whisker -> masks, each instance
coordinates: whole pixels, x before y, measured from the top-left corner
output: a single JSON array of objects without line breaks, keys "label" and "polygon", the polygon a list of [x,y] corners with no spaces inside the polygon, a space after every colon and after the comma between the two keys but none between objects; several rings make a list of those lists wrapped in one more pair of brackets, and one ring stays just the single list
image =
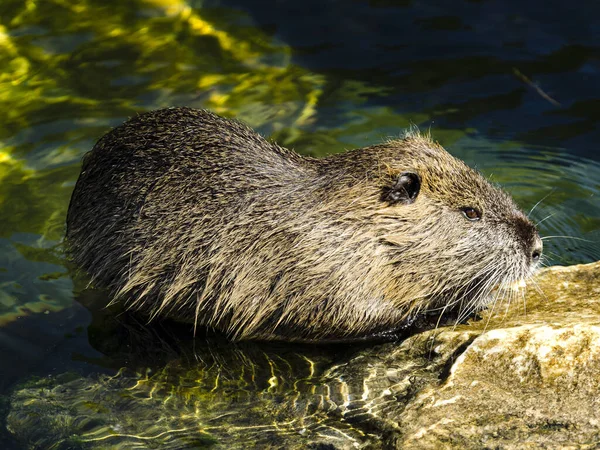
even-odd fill
[{"label": "whisker", "polygon": [[571,236],[545,236],[540,238],[542,239],[540,240],[544,240],[556,238],[561,238],[572,239],[586,242],[593,243],[596,241],[593,241],[582,238]]},{"label": "whisker", "polygon": [[513,288],[509,289],[514,283],[522,278],[521,272],[517,266],[513,263],[510,267],[509,275],[504,279],[494,296],[492,307],[484,328],[484,332],[486,331],[494,312],[495,307],[498,302],[501,295],[507,295],[507,305],[505,314],[502,320],[505,321],[511,304],[517,294]]},{"label": "whisker", "polygon": [[[522,301],[523,307],[523,315],[526,319],[527,315],[527,303],[525,293],[525,289],[520,289],[519,292]],[[532,278],[531,275],[530,275],[526,281],[525,283],[527,286],[527,282]]]},{"label": "whisker", "polygon": [[[470,315],[471,308],[470,304],[476,305],[480,302],[481,295],[476,296],[465,306],[462,305],[465,295],[478,287],[481,283],[486,282],[486,286],[490,281],[489,279],[483,278],[475,285],[471,287],[467,293],[464,293],[454,300],[445,303],[441,310],[435,325],[433,339],[432,339],[429,351],[431,352],[435,344],[436,331],[438,330],[444,314],[448,309],[457,304],[462,304],[459,310],[459,318],[454,324],[453,329],[466,317]],[[499,264],[496,260],[492,260],[486,263],[475,275],[463,274],[458,279],[458,285],[464,284],[462,280],[466,281],[468,275],[470,280],[475,279],[489,272],[497,271]],[[433,309],[429,309],[429,311],[435,311],[441,308],[435,308]],[[434,291],[442,291],[442,289],[438,288]],[[489,278],[496,279],[495,275]]]},{"label": "whisker", "polygon": [[[462,285],[467,284],[467,275],[469,280],[475,279],[484,275],[488,272],[492,272],[492,269],[496,270],[494,266],[499,264],[496,260],[491,260],[482,268],[474,275],[469,274],[465,274],[457,279],[457,285]],[[428,309],[431,313],[440,309],[445,310],[449,306],[453,306],[462,301],[465,295],[469,294],[475,288],[482,282],[486,279],[482,279],[477,285],[473,286],[470,290],[463,294],[458,298],[451,302],[446,302],[446,304],[441,307]],[[440,286],[426,295],[434,295],[437,293],[441,293],[444,291],[443,286]]]},{"label": "whisker", "polygon": [[[553,252],[546,250],[545,250],[543,255],[542,256],[544,257],[543,262],[550,262],[555,260],[556,261],[561,261],[562,257],[562,256],[554,252]],[[551,258],[548,258],[548,256],[552,256],[552,260]]]},{"label": "whisker", "polygon": [[546,294],[544,292],[536,281],[532,278],[530,280],[533,286],[536,290],[545,300],[550,301]]},{"label": "whisker", "polygon": [[491,309],[486,322],[484,326],[483,333],[485,333],[486,332],[489,325],[490,321],[494,314],[494,312],[498,299],[499,292],[497,292],[491,304]]},{"label": "whisker", "polygon": [[442,317],[444,313],[448,306],[447,304],[442,310],[439,316],[434,329],[430,347],[429,350],[430,355],[433,350],[435,343],[435,339],[437,336],[437,332],[442,319]]},{"label": "whisker", "polygon": [[481,303],[481,299],[487,297],[492,289],[498,282],[501,278],[502,272],[497,269],[501,267],[500,263],[497,263],[494,268],[494,272],[485,282],[481,287],[479,295],[473,297],[465,306],[464,310],[460,312],[456,322],[455,326],[471,314],[476,309],[477,305]]},{"label": "whisker", "polygon": [[454,326],[458,325],[463,320],[471,314],[479,303],[481,299],[487,295],[490,286],[494,284],[495,282],[497,270],[500,265],[497,261],[491,261],[475,275],[470,277],[471,279],[475,279],[488,273],[492,274],[487,278],[483,278],[469,289],[467,292],[463,293],[458,301],[463,301],[468,294],[479,288],[480,292],[472,298],[467,301],[459,310],[457,319]]},{"label": "whisker", "polygon": [[531,214],[539,204],[547,198],[553,193],[555,192],[556,188],[553,188],[550,192],[535,204],[530,210],[527,215],[528,219],[529,218]]},{"label": "whisker", "polygon": [[492,287],[496,284],[496,280],[497,276],[493,276],[483,284],[481,288],[479,293],[471,299],[464,305],[464,309],[460,311],[455,326],[467,318],[471,314],[476,310],[477,306],[481,304],[481,300],[489,295],[490,287]]},{"label": "whisker", "polygon": [[502,321],[503,324],[507,319],[511,304],[515,295],[516,295],[514,290],[512,289],[511,289],[506,291],[509,294],[505,297],[506,299],[506,306],[504,314]]},{"label": "whisker", "polygon": [[556,212],[550,214],[543,219],[534,224],[536,228],[542,223],[556,214]]}]

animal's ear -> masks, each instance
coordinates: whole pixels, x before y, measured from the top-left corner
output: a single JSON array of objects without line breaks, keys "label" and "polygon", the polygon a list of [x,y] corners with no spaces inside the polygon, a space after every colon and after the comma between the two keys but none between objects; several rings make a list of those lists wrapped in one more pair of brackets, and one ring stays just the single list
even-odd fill
[{"label": "animal's ear", "polygon": [[410,172],[402,172],[398,177],[393,185],[384,188],[381,199],[390,204],[410,204],[414,202],[419,194],[421,183],[420,177],[416,173]]}]

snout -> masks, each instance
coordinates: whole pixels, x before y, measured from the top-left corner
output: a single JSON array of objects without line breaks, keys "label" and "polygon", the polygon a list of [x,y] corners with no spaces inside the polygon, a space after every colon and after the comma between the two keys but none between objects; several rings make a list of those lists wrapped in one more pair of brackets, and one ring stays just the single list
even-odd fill
[{"label": "snout", "polygon": [[520,242],[526,258],[528,259],[530,264],[537,264],[541,257],[543,249],[543,242],[534,224],[526,217],[523,215],[519,214],[514,217],[513,221],[516,237]]},{"label": "snout", "polygon": [[543,250],[543,242],[538,233],[536,229],[534,232],[534,238],[533,238],[529,253],[531,263],[534,264],[538,263],[541,257]]}]

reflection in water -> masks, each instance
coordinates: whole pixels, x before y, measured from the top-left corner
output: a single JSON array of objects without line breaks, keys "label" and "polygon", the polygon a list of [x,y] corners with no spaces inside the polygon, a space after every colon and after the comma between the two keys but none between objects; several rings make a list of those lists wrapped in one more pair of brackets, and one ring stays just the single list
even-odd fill
[{"label": "reflection in water", "polygon": [[[103,448],[108,445],[118,448],[183,448],[190,445],[201,449],[217,443],[224,448],[263,448],[270,446],[299,449],[316,442],[354,447],[367,439],[369,433],[337,419],[356,398],[352,390],[359,388],[331,373],[335,367],[342,365],[361,350],[360,346],[333,346],[327,347],[245,342],[233,344],[218,336],[191,339],[191,331],[169,323],[143,324],[134,316],[102,308],[107,299],[97,291],[87,290],[80,293],[80,301],[93,309],[93,320],[88,329],[90,343],[106,355],[91,362],[98,366],[122,368],[111,375],[83,377],[70,373],[32,383],[12,400],[13,408],[8,419],[10,427],[30,444],[43,447],[52,442],[68,447],[83,445],[90,448]],[[33,407],[40,415],[38,427],[32,427],[29,411]]]},{"label": "reflection in water", "polygon": [[[0,357],[3,362],[0,392],[26,377],[76,371],[115,374],[116,369],[127,367],[116,380],[124,386],[139,386],[142,398],[174,388],[181,379],[202,396],[201,410],[228,402],[238,419],[259,425],[263,396],[312,395],[312,380],[324,376],[327,367],[339,363],[348,350],[301,347],[233,347],[223,342],[195,350],[186,332],[157,340],[144,332],[112,335],[97,322],[107,317],[96,307],[92,315],[73,300],[73,285],[61,248],[68,200],[80,168],[80,159],[107,130],[140,111],[175,105],[209,108],[221,114],[239,118],[285,145],[305,154],[317,156],[380,142],[414,124],[430,132],[440,143],[510,191],[525,211],[530,209],[544,236],[569,236],[544,240],[549,264],[572,264],[600,259],[600,158],[597,153],[600,86],[599,28],[595,25],[600,3],[590,0],[574,4],[557,0],[524,2],[431,1],[291,2],[212,0],[59,1],[29,2],[6,0],[0,6],[0,239]],[[233,407],[237,395],[256,402],[250,414]],[[228,361],[232,371],[211,368],[217,359]],[[293,411],[282,412],[280,427],[297,417]],[[276,385],[269,385],[271,363],[276,369]],[[361,442],[360,432],[350,429],[342,432]],[[173,430],[178,426],[176,408],[170,410]],[[304,380],[297,386],[286,381],[295,378]],[[223,392],[237,392],[221,401]],[[133,408],[133,400],[119,405]],[[208,433],[201,446],[211,442]]]},{"label": "reflection in water", "polygon": [[13,395],[7,421],[9,429],[27,446],[37,448],[84,448],[88,449],[121,448],[228,448],[345,449],[391,447],[398,429],[395,417],[423,387],[437,382],[449,356],[474,337],[468,330],[450,332],[438,340],[434,334],[418,334],[412,342],[356,345],[312,345],[248,342],[232,343],[214,334],[191,339],[191,330],[172,323],[143,324],[133,315],[103,308],[106,300],[101,292],[84,289],[77,298],[91,310],[93,319],[88,329],[90,342],[105,355],[88,361],[99,367],[121,367],[107,374],[85,376],[72,372],[29,381]]},{"label": "reflection in water", "polygon": [[[36,444],[42,448],[50,442],[60,443],[65,449],[78,444],[90,448],[190,448],[203,448],[218,443],[220,448],[305,448],[314,443],[342,444],[339,448],[352,448],[367,440],[366,432],[327,417],[339,407],[333,400],[349,403],[352,399],[343,380],[331,381],[325,385],[315,373],[313,361],[305,357],[264,353],[260,359],[252,360],[246,355],[230,371],[210,359],[197,359],[193,365],[182,367],[175,363],[156,371],[135,372],[121,371],[115,375],[85,378],[67,374],[41,382],[32,383],[30,387],[21,391],[13,400],[13,409],[8,419],[10,427],[30,444]],[[39,428],[33,427],[29,413],[32,407],[40,413]],[[221,350],[227,359],[227,348]],[[269,373],[261,373],[267,367]]]}]

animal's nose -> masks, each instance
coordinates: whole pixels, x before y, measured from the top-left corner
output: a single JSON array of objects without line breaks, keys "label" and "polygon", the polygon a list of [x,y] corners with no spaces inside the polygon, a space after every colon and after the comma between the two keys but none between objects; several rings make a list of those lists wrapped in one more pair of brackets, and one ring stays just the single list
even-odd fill
[{"label": "animal's nose", "polygon": [[530,255],[531,261],[532,263],[536,263],[539,262],[543,249],[543,242],[540,237],[536,232],[531,249]]}]

